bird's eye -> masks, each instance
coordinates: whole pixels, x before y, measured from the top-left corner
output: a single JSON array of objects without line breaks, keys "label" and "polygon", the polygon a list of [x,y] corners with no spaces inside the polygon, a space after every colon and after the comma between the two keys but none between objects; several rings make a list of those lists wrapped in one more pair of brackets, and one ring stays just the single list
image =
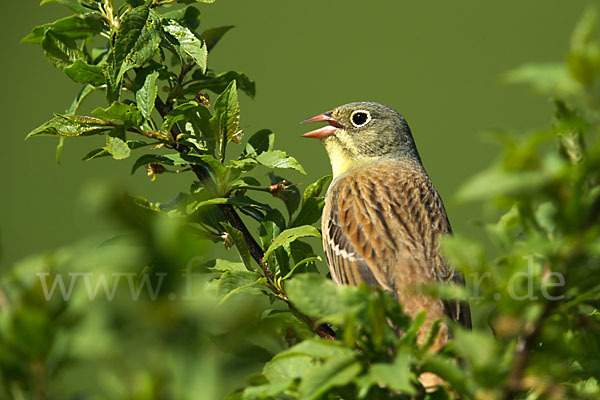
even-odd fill
[{"label": "bird's eye", "polygon": [[352,113],[351,118],[352,124],[356,127],[361,127],[365,125],[370,121],[371,117],[369,112],[362,110],[357,110]]}]

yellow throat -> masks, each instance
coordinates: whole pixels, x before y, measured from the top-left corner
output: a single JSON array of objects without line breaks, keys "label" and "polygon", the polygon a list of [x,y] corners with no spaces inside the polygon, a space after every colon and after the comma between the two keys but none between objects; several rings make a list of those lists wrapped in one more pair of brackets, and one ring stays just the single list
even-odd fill
[{"label": "yellow throat", "polygon": [[347,150],[344,149],[339,143],[331,141],[326,141],[325,145],[330,161],[334,180],[338,177],[355,168],[357,168],[375,161],[378,157],[364,157],[356,159],[351,158]]}]

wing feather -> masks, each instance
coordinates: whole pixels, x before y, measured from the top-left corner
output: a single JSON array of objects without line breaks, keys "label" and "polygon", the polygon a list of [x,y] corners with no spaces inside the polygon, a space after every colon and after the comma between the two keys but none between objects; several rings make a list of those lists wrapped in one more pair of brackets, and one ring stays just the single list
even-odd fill
[{"label": "wing feather", "polygon": [[440,301],[420,295],[411,294],[410,287],[425,284],[436,280],[462,282],[462,278],[444,261],[439,248],[439,240],[442,235],[451,233],[451,228],[441,199],[422,167],[411,162],[387,161],[360,168],[334,182],[328,193],[323,216],[323,237],[325,252],[332,277],[337,283],[356,285],[363,282],[393,291],[408,313],[413,314],[423,308],[427,309],[429,317],[437,319],[445,313],[465,326],[471,327],[468,305]]}]

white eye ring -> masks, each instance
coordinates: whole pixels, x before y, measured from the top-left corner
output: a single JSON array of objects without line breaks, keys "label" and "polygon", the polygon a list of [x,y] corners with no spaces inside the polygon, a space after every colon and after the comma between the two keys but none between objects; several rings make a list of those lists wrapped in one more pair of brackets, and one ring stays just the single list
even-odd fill
[{"label": "white eye ring", "polygon": [[[358,128],[363,126],[370,122],[371,118],[371,116],[369,112],[365,110],[355,110],[351,115],[350,120],[353,125]],[[364,122],[360,123],[356,123],[354,120],[354,117],[359,113],[366,114],[367,118]]]}]

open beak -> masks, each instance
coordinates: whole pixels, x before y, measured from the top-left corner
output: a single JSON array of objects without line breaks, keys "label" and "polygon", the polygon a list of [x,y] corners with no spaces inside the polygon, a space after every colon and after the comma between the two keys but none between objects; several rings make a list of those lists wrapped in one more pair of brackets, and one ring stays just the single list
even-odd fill
[{"label": "open beak", "polygon": [[331,116],[331,112],[326,112],[305,120],[300,123],[302,124],[312,122],[327,122],[329,125],[323,127],[309,132],[302,135],[304,137],[308,138],[323,139],[333,134],[339,129],[344,127],[336,119]]}]

